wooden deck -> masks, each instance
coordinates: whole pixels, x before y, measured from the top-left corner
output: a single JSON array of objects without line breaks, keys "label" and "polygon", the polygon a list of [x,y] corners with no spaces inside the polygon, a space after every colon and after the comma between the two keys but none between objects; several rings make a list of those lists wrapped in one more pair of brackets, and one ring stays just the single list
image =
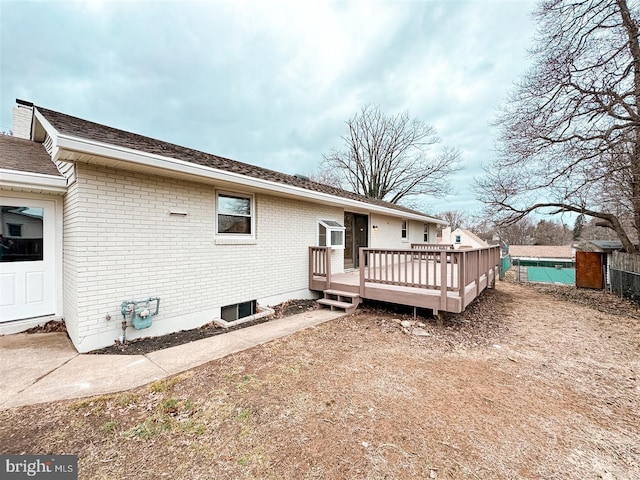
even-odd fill
[{"label": "wooden deck", "polygon": [[331,250],[325,247],[309,247],[309,289],[319,291],[331,290],[357,293],[361,299],[369,299],[431,309],[436,313],[443,312],[459,313],[486,288],[493,286],[498,273],[500,261],[500,252],[498,246],[475,249],[459,250],[443,249],[432,246],[412,245],[412,249],[396,250],[361,248],[359,254],[360,268],[342,273],[332,273],[330,258]]}]

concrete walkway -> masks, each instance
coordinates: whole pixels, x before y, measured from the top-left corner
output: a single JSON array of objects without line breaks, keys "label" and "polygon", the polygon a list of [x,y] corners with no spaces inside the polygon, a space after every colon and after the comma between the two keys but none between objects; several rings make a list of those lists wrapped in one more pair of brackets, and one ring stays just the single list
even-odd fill
[{"label": "concrete walkway", "polygon": [[64,333],[19,334],[0,336],[0,409],[18,406],[118,392],[131,389],[198,366],[210,361],[271,341],[342,316],[344,312],[319,309],[287,317],[143,355],[99,355],[79,354]]}]

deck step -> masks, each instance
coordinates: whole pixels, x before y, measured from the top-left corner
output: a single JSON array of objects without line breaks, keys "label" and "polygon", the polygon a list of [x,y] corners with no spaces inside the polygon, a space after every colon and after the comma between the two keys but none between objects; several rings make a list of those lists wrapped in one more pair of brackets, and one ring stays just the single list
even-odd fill
[{"label": "deck step", "polygon": [[356,310],[356,309],[360,303],[360,297],[358,293],[349,292],[345,291],[328,289],[323,292],[324,298],[317,300],[317,303],[322,306],[326,306],[333,310],[337,308],[340,309],[344,309],[346,313],[351,313]]},{"label": "deck step", "polygon": [[352,303],[339,301],[326,298],[317,299],[317,303],[321,305],[327,306],[332,309],[332,310],[336,308],[345,310],[346,313],[352,313],[356,309],[358,304],[354,304]]},{"label": "deck step", "polygon": [[338,296],[343,297],[354,298],[359,297],[359,294],[357,293],[350,292],[338,290],[328,289],[330,290],[324,290],[323,294],[324,292],[325,297],[330,296]]}]

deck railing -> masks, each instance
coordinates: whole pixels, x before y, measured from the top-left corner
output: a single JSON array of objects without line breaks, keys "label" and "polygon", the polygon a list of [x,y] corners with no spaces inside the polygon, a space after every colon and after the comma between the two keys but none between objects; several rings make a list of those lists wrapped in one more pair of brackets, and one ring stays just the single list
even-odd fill
[{"label": "deck railing", "polygon": [[456,255],[454,250],[425,250],[421,249],[399,250],[360,248],[360,267],[361,285],[365,282],[418,288],[437,289],[444,285],[447,290],[458,290],[458,273],[455,267],[458,263],[460,256]]},{"label": "deck railing", "polygon": [[411,246],[412,249],[436,250],[453,250],[455,245],[451,244],[438,244],[418,243],[412,243]]},{"label": "deck railing", "polygon": [[[440,246],[429,249],[421,245],[411,249],[393,249],[359,248],[359,289],[362,298],[366,298],[365,291],[368,285],[374,284],[434,290],[440,291],[441,305],[446,305],[448,292],[459,295],[462,309],[485,288],[497,275],[500,262],[500,250],[498,246],[458,250],[444,249]],[[309,247],[309,265],[310,285],[319,278],[326,289],[331,288],[332,277],[331,268],[331,249],[327,247]]]},{"label": "deck railing", "polygon": [[331,275],[331,247],[309,247],[309,285],[312,285],[314,277],[324,277],[326,284],[326,289],[330,289]]}]

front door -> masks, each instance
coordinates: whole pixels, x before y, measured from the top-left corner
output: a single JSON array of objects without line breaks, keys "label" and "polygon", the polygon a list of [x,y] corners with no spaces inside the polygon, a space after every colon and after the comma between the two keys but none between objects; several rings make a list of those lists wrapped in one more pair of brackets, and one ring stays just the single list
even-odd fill
[{"label": "front door", "polygon": [[359,247],[368,247],[368,216],[354,213],[346,212],[344,221],[345,225],[345,268],[359,268]]},{"label": "front door", "polygon": [[55,202],[0,197],[0,322],[43,316],[55,313]]}]

